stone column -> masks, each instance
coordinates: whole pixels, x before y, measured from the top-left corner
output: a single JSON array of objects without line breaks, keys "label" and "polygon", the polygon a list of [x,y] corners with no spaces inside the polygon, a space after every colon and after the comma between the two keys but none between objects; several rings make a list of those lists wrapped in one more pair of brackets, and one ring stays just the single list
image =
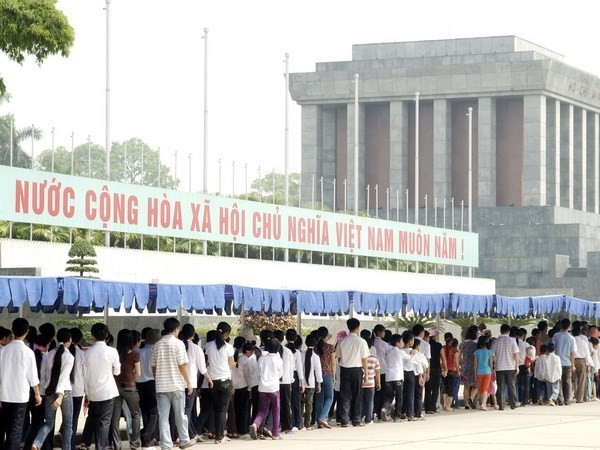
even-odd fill
[{"label": "stone column", "polygon": [[573,173],[574,179],[574,208],[584,211],[587,209],[587,200],[586,196],[587,192],[587,147],[587,139],[586,135],[587,131],[587,111],[583,109],[577,108],[574,112],[573,120],[574,124],[573,133],[574,161]]},{"label": "stone column", "polygon": [[546,143],[547,157],[547,205],[560,206],[560,101],[549,98],[547,100],[547,139]]},{"label": "stone column", "polygon": [[395,197],[399,195],[401,207],[405,202],[405,192],[408,187],[408,106],[406,102],[402,101],[390,101],[390,208],[395,210],[397,202]]},{"label": "stone column", "polygon": [[542,95],[525,95],[523,104],[524,112],[524,160],[523,183],[523,202],[524,206],[530,205],[535,206],[541,206],[546,204],[546,98]]},{"label": "stone column", "polygon": [[587,199],[587,210],[598,214],[600,211],[599,191],[600,151],[599,119],[599,113],[589,112],[587,115]]},{"label": "stone column", "polygon": [[[348,103],[347,110],[347,174],[348,210],[353,210],[355,197],[354,192],[355,169],[354,158],[355,149],[354,146],[354,123],[355,111],[354,102]],[[364,103],[359,103],[359,142],[358,147],[359,153],[358,182],[358,205],[360,211],[366,209],[365,163],[365,107]]]},{"label": "stone column", "polygon": [[561,177],[560,182],[561,198],[560,205],[572,209],[574,205],[574,184],[573,161],[574,154],[573,141],[573,106],[565,103],[560,104],[560,155]]},{"label": "stone column", "polygon": [[478,166],[476,169],[478,172],[478,184],[477,188],[478,196],[478,206],[496,206],[496,103],[495,98],[489,97],[480,97],[478,101]]},{"label": "stone column", "polygon": [[[433,188],[434,196],[438,197],[440,202],[444,198],[449,199],[451,196],[451,178],[452,162],[451,158],[452,154],[451,135],[451,105],[449,101],[445,99],[434,99],[433,106],[433,128],[434,132],[433,141]],[[432,198],[430,204],[434,203]]]},{"label": "stone column", "polygon": [[301,175],[301,200],[302,204],[307,204],[311,201],[313,185],[313,175],[315,182],[315,198],[318,199],[318,190],[316,186],[322,174],[322,110],[320,105],[302,105],[301,116],[301,142],[302,152]]},{"label": "stone column", "polygon": [[[328,107],[324,106],[322,109],[322,175],[324,178],[323,187],[324,198],[319,200],[327,207],[333,209],[333,181],[336,176],[336,106]],[[320,198],[320,178],[317,182],[317,198]]]}]

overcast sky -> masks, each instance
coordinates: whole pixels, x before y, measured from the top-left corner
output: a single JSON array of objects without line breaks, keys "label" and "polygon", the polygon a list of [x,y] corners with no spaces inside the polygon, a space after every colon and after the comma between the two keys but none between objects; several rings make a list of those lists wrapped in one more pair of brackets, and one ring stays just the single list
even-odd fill
[{"label": "overcast sky", "polygon": [[[178,175],[182,180],[181,189],[188,189],[188,154],[192,153],[192,189],[199,190],[202,184],[204,48],[203,29],[208,28],[209,189],[215,191],[218,184],[218,159],[222,158],[223,192],[231,193],[232,161],[236,162],[236,194],[244,193],[244,163],[248,164],[248,180],[256,178],[260,164],[264,173],[273,169],[284,172],[284,53],[290,52],[290,72],[314,71],[315,62],[350,60],[352,44],[515,34],[566,56],[566,62],[596,75],[600,74],[595,2],[583,1],[434,1],[274,0],[250,1],[232,0],[111,0],[111,141],[139,137],[154,147],[161,147],[164,164],[174,167],[174,151],[178,152]],[[69,58],[52,57],[40,67],[29,61],[21,66],[0,55],[0,71],[12,96],[12,102],[0,106],[0,114],[15,113],[17,127],[35,125],[44,131],[44,140],[34,146],[36,154],[50,146],[51,127],[55,127],[56,145],[70,146],[70,133],[74,131],[76,145],[83,143],[89,134],[94,142],[104,145],[106,20],[103,0],[58,0],[58,6],[67,16],[75,31],[75,43]],[[300,108],[290,99],[290,167],[294,172],[300,170]]]}]

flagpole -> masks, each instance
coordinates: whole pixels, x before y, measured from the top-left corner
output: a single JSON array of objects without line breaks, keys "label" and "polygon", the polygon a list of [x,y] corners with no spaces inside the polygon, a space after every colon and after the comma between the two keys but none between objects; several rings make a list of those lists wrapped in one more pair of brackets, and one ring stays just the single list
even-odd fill
[{"label": "flagpole", "polygon": [[[354,198],[354,212],[356,216],[358,216],[359,206],[359,202],[358,198],[359,194],[359,186],[358,188],[359,180],[359,141],[358,143],[359,135],[359,115],[358,92],[359,73],[354,75]],[[359,268],[359,259],[358,255],[354,255],[354,264],[355,268]],[[350,311],[350,315],[352,318],[353,311],[351,307]]]},{"label": "flagpole", "polygon": [[[203,117],[204,121],[203,125],[204,129],[203,142],[203,194],[208,194],[208,32],[208,28],[204,28],[204,37],[203,35],[204,43],[204,115]],[[207,241],[203,240],[203,255],[207,255]],[[219,196],[220,194],[220,188],[219,190]],[[220,165],[220,158],[219,163]]]},{"label": "flagpole", "polygon": [[[285,57],[285,152],[284,156],[285,176],[285,205],[289,207],[289,104],[288,100],[289,78],[289,53],[285,52]],[[284,260],[285,262],[289,261],[289,250],[286,246],[284,250]]]}]

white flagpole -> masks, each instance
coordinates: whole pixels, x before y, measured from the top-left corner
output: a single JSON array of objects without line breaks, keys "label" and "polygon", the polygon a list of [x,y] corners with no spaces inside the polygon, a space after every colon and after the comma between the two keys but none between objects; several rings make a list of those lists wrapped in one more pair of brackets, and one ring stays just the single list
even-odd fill
[{"label": "white flagpole", "polygon": [[[105,113],[105,163],[106,177],[107,181],[110,181],[110,153],[111,149],[110,126],[111,125],[110,118],[110,37],[110,4],[111,0],[106,0],[106,66],[106,80]],[[105,246],[110,248],[110,231],[105,231]],[[108,308],[105,308],[105,324],[108,314]]]},{"label": "white flagpole", "polygon": [[[261,167],[259,164],[258,169],[259,189],[259,202],[262,203],[262,182]],[[259,246],[259,260],[262,260],[262,246]]]},{"label": "white flagpole", "polygon": [[[468,206],[468,231],[472,233],[472,222],[473,200],[473,187],[472,148],[472,130],[473,108],[469,106],[468,111]],[[473,276],[473,271],[472,267],[468,267],[468,276],[471,277]]]},{"label": "white flagpole", "polygon": [[[9,148],[10,154],[9,158],[10,162],[10,167],[13,167],[13,156],[14,150],[13,146],[14,134],[14,117],[11,117],[10,124],[10,139]],[[12,239],[13,225],[13,221],[9,222],[9,238]]]},{"label": "white flagpole", "polygon": [[[359,114],[358,91],[359,74],[355,74],[354,77],[354,129],[354,197],[354,213],[358,217],[359,203],[358,195],[359,196],[359,145]],[[354,265],[357,269],[359,266],[359,260],[358,255],[354,255]],[[352,317],[353,313],[352,308],[350,310],[350,316]]]},{"label": "white flagpole", "polygon": [[[415,224],[419,225],[419,150],[420,152],[419,145],[419,92],[416,92],[415,99],[415,193],[414,191],[415,199]],[[418,260],[415,264],[415,273],[419,273],[419,263]]]},{"label": "white flagpole", "polygon": [[[461,221],[460,230],[463,231],[464,231],[464,200],[461,200]],[[460,269],[460,274],[462,277],[463,273],[463,268],[461,264]]]},{"label": "white flagpole", "polygon": [[[188,179],[189,177],[188,184],[188,192],[191,193],[192,191],[192,155],[190,152],[188,155],[189,164],[188,165]],[[192,242],[191,237],[188,242],[188,253],[191,254],[192,252]]]},{"label": "white flagpole", "polygon": [[52,127],[51,134],[51,172],[54,173],[55,153],[55,129],[56,128]]},{"label": "white flagpole", "polygon": [[[232,161],[232,197],[235,197],[235,161]],[[232,242],[232,257],[235,257],[235,242]]]},{"label": "white flagpole", "polygon": [[[272,172],[272,189],[273,195],[272,200],[273,206],[275,203],[275,172],[273,167]],[[275,248],[273,245],[272,250],[272,260],[275,261]]]},{"label": "white flagpole", "polygon": [[[245,200],[248,201],[248,165],[246,162],[244,166],[245,172]],[[245,249],[245,258],[248,259],[249,255],[249,246],[250,245],[246,244]]]},{"label": "white flagpole", "polygon": [[396,221],[399,221],[399,217],[400,201],[400,197],[399,190],[396,190]]},{"label": "white flagpole", "polygon": [[159,146],[158,149],[158,164],[157,183],[157,187],[161,188],[161,150]]},{"label": "white flagpole", "polygon": [[[204,40],[204,95],[203,128],[203,194],[208,194],[208,32],[208,28],[204,28],[204,36],[202,37]],[[207,242],[205,239],[202,244],[203,251],[203,255],[207,255],[208,248],[207,247]],[[221,195],[220,186],[219,187],[219,195]],[[220,243],[219,245],[219,256],[220,254]]]},{"label": "white flagpole", "polygon": [[[34,124],[32,124],[31,131],[31,170],[34,170],[34,144],[35,136],[34,138],[35,132],[35,128]],[[34,225],[30,224],[30,241],[34,240],[33,239],[33,226]]]},{"label": "white flagpole", "polygon": [[[285,177],[284,184],[285,182],[284,197],[285,205],[289,207],[289,105],[288,99],[289,79],[289,53],[285,52],[285,57],[285,148],[284,155]],[[286,246],[284,250],[284,261],[289,261],[289,250]]]}]

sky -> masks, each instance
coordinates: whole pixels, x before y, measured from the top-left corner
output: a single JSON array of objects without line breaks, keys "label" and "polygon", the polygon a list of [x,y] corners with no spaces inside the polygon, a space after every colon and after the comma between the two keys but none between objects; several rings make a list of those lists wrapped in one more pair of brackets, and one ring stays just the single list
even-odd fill
[{"label": "sky", "polygon": [[[285,124],[285,52],[290,53],[289,72],[313,72],[317,62],[350,60],[353,44],[503,35],[517,35],[564,55],[567,63],[599,76],[600,60],[597,56],[597,12],[592,1],[534,1],[426,0],[413,2],[374,0],[366,1],[344,0],[266,0],[251,2],[240,0],[112,0],[110,8],[111,32],[111,141],[122,141],[136,136],[155,148],[160,147],[163,163],[174,169],[176,151],[181,190],[188,190],[189,153],[191,157],[191,189],[202,190],[202,159],[204,132],[204,64],[207,55],[208,157],[208,191],[217,191],[220,177],[224,194],[232,193],[235,172],[235,194],[243,194],[247,168],[248,184],[258,176],[258,170],[284,172]],[[55,145],[70,147],[72,131],[77,145],[84,143],[90,134],[92,141],[104,145],[105,122],[106,26],[105,0],[59,0],[56,6],[64,12],[75,31],[75,42],[69,58],[53,56],[39,67],[30,59],[21,66],[0,54],[0,70],[13,100],[0,106],[0,114],[14,113],[17,127],[35,126],[43,131],[45,137],[34,145],[35,155],[51,146],[51,129],[55,128]],[[289,98],[289,139],[290,171],[300,171],[301,109]],[[208,28],[208,52],[205,56],[204,28]],[[219,178],[219,158],[222,172]]]}]

